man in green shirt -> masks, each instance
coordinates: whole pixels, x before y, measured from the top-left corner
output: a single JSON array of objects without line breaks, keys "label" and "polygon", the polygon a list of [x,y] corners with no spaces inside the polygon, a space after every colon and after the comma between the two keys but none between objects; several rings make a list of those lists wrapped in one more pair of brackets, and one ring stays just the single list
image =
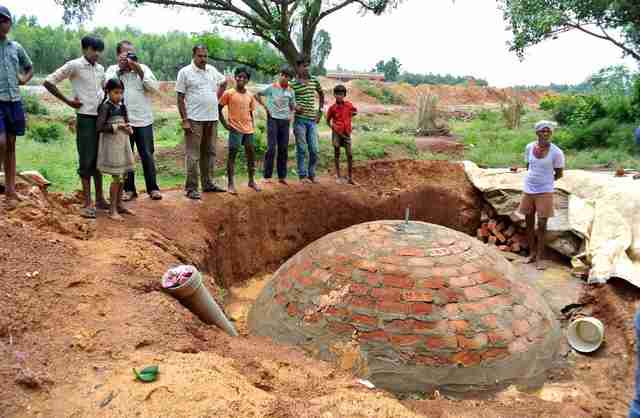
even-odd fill
[{"label": "man in green shirt", "polygon": [[[308,58],[300,57],[296,63],[296,79],[291,83],[291,87],[295,94],[296,110],[293,129],[296,142],[296,151],[298,174],[302,183],[318,183],[315,172],[318,159],[318,144],[317,123],[321,120],[324,103],[324,94],[317,78],[311,76],[309,72],[310,63]],[[316,93],[319,98],[319,103],[316,109],[315,97]],[[307,151],[309,155],[308,168],[305,161]]]}]

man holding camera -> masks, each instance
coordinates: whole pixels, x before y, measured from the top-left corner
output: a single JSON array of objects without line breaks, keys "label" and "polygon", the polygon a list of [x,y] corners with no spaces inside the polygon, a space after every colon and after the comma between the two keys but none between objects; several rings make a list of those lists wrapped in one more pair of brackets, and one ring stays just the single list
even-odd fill
[{"label": "man holding camera", "polygon": [[[158,91],[159,84],[151,70],[146,65],[139,63],[133,45],[126,39],[117,44],[116,50],[118,59],[118,64],[110,66],[106,72],[106,79],[118,78],[125,84],[124,101],[127,107],[129,121],[133,129],[133,133],[129,139],[133,150],[137,147],[142,164],[147,192],[154,201],[162,199],[156,179],[156,170],[154,158],[153,118],[152,107],[152,94]],[[129,173],[125,179],[123,200],[127,201],[137,198],[135,183],[135,173]]]}]

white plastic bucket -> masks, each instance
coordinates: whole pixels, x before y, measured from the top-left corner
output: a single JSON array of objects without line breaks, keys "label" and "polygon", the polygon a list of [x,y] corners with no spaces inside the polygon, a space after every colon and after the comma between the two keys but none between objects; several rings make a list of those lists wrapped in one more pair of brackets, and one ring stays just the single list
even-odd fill
[{"label": "white plastic bucket", "polygon": [[571,347],[580,352],[589,353],[596,351],[601,345],[604,339],[604,324],[599,320],[592,317],[582,317],[573,320],[569,326],[567,333],[567,338]]}]

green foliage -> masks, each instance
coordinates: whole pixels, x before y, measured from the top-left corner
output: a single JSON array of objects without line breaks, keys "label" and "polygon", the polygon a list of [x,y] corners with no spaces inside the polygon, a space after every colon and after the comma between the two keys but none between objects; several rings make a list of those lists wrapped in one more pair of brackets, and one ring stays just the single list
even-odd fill
[{"label": "green foliage", "polygon": [[66,128],[63,124],[56,122],[37,122],[30,125],[27,131],[27,135],[36,142],[44,143],[57,142],[63,140],[67,134]]},{"label": "green foliage", "polygon": [[386,81],[397,81],[400,74],[401,64],[397,58],[394,57],[389,60],[385,62],[384,60],[379,61],[376,65],[374,71],[384,74]]},{"label": "green foliage", "polygon": [[402,98],[391,90],[382,84],[376,84],[368,80],[356,80],[355,83],[358,88],[365,94],[377,99],[380,103],[393,105],[394,104],[403,104],[404,102]]},{"label": "green foliage", "polygon": [[437,85],[468,85],[469,80],[473,80],[474,83],[479,86],[488,86],[488,82],[486,80],[469,76],[454,76],[450,74],[443,75],[430,73],[426,74],[420,74],[405,72],[399,77],[399,81],[405,82],[415,86],[422,84]]},{"label": "green foliage", "polygon": [[[363,13],[370,12],[379,15],[398,6],[402,0],[342,0],[338,2],[331,0],[289,0],[285,2],[278,2],[247,0],[232,1],[228,0],[210,0],[198,2],[183,2],[172,0],[129,0],[129,3],[135,6],[150,4],[169,6],[181,6],[198,8],[210,15],[213,23],[232,28],[243,30],[246,34],[260,38],[267,43],[275,46],[292,66],[301,54],[311,57],[314,38],[318,27],[323,19],[350,6],[358,6]],[[102,0],[54,0],[65,9],[64,17],[66,23],[73,21],[84,21],[92,16],[96,5]],[[297,46],[291,33],[298,30],[302,33],[301,49]]]},{"label": "green foliage", "polygon": [[137,380],[147,383],[149,382],[153,382],[157,380],[157,376],[159,372],[159,367],[156,365],[146,367],[139,372],[133,367],[133,372]]},{"label": "green foliage", "polygon": [[541,104],[542,109],[551,111],[555,120],[562,125],[575,125],[579,126],[588,124],[607,115],[604,102],[600,96],[592,95],[560,95],[558,96],[547,96]]},{"label": "green foliage", "polygon": [[[577,30],[595,37],[606,40],[622,50],[625,55],[629,55],[640,61],[640,6],[636,0],[499,0],[500,7],[513,34],[510,48],[520,56],[524,56],[524,50],[547,39],[555,39],[561,33],[572,30]],[[622,36],[618,37],[617,32],[622,32]]]},{"label": "green foliage", "polygon": [[46,115],[49,113],[47,108],[41,103],[39,98],[36,94],[30,93],[23,89],[21,89],[21,97],[23,106],[26,113],[33,115]]}]

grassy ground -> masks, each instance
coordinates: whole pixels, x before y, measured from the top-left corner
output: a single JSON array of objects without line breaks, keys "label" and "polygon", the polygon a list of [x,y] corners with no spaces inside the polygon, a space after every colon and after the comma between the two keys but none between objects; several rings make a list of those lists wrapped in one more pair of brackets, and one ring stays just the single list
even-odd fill
[{"label": "grassy ground", "polygon": [[[63,106],[57,106],[47,102],[48,115],[30,116],[27,137],[19,138],[17,153],[19,170],[38,170],[53,183],[52,190],[70,192],[80,187],[76,174],[77,162],[75,135],[68,129],[74,120],[73,111]],[[522,127],[515,130],[507,130],[501,115],[495,111],[483,111],[472,121],[451,121],[451,127],[454,134],[464,139],[465,147],[465,158],[483,166],[494,167],[522,166],[524,146],[535,139],[532,127],[537,120],[550,117],[543,112],[529,111],[523,118]],[[353,152],[355,161],[391,158],[450,159],[447,155],[423,153],[418,154],[415,147],[414,134],[416,123],[414,114],[408,112],[403,114],[381,115],[363,114],[354,119]],[[179,187],[184,181],[183,154],[180,148],[183,137],[176,112],[158,106],[156,110],[155,137],[158,179],[161,188]],[[589,168],[606,165],[640,169],[640,158],[623,151],[612,149],[597,149],[579,152],[566,151],[568,168]],[[333,151],[329,129],[323,121],[320,125],[320,152],[319,171],[321,175],[333,167]],[[263,114],[258,114],[257,127],[258,173],[262,168],[262,158],[266,148],[266,132]],[[293,179],[297,176],[295,164],[295,147],[293,139],[289,148],[289,174]],[[237,162],[238,183],[246,181],[246,164],[242,153]],[[142,168],[138,165],[136,173],[138,187],[144,187]],[[219,183],[224,184],[224,167],[219,166],[215,173]],[[226,144],[228,133],[219,126],[219,141]],[[344,153],[341,161],[345,165]],[[44,138],[50,142],[41,142]]]}]

